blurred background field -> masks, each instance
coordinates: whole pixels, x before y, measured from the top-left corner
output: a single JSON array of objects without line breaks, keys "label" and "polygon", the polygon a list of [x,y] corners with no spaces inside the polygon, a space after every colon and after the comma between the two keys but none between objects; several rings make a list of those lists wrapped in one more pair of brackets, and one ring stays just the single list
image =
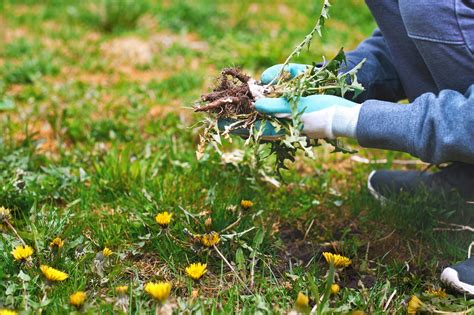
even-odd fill
[{"label": "blurred background field", "polygon": [[[191,127],[201,118],[189,109],[202,93],[209,91],[222,67],[238,66],[257,78],[265,68],[283,61],[314,24],[320,10],[321,1],[211,1],[207,0],[151,1],[102,0],[98,1],[33,0],[2,0],[0,10],[0,205],[12,209],[14,225],[23,239],[35,249],[34,267],[22,268],[12,259],[11,250],[20,241],[9,229],[3,229],[0,244],[0,308],[55,313],[73,311],[67,296],[77,290],[85,290],[89,297],[84,311],[92,313],[114,311],[115,285],[130,285],[130,313],[152,312],[153,304],[143,291],[143,284],[151,280],[167,280],[173,283],[171,302],[176,312],[246,312],[279,313],[291,310],[298,292],[314,293],[314,287],[324,288],[322,250],[336,251],[352,258],[354,263],[340,281],[342,293],[331,298],[330,307],[341,312],[360,310],[368,313],[405,310],[407,297],[440,285],[436,277],[443,267],[465,257],[469,233],[433,232],[439,221],[469,222],[472,211],[411,200],[383,207],[371,198],[364,184],[369,171],[378,168],[422,168],[426,165],[394,166],[393,159],[414,159],[404,154],[362,149],[357,154],[367,159],[387,159],[381,164],[358,163],[341,154],[330,154],[327,147],[316,148],[317,160],[301,157],[284,175],[284,183],[278,187],[261,180],[246,164],[225,163],[210,149],[202,162],[194,158],[199,131]],[[323,39],[315,39],[310,49],[295,60],[302,63],[319,62],[336,54],[339,48],[353,49],[377,27],[363,0],[338,0],[333,2]],[[253,229],[240,237],[224,239],[219,248],[245,282],[255,281],[250,294],[215,251],[197,251],[175,243],[190,241],[183,228],[204,234],[204,221],[211,217],[213,230],[218,232],[237,221],[229,232],[239,233]],[[38,270],[38,264],[47,262],[71,274],[67,282],[47,288]],[[183,267],[194,261],[208,262],[208,274],[198,285],[187,279]],[[115,251],[105,275],[98,275],[92,268],[96,253],[106,246]],[[172,211],[174,220],[169,229],[172,239],[153,221],[157,212]],[[57,235],[67,240],[61,257],[53,257],[48,245]],[[455,298],[435,305],[462,309],[469,302]],[[252,200],[256,206],[246,212],[238,206],[243,199]],[[242,141],[236,140],[227,150],[243,149]]]}]

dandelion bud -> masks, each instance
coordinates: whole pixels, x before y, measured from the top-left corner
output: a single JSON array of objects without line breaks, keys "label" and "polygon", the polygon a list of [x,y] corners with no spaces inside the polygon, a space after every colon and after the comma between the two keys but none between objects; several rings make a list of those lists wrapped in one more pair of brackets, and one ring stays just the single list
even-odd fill
[{"label": "dandelion bud", "polygon": [[11,223],[12,219],[11,213],[10,209],[2,207],[0,207],[0,230],[6,229],[8,225],[8,223]]},{"label": "dandelion bud", "polygon": [[82,291],[78,291],[71,295],[70,296],[70,304],[78,308],[82,307],[87,297],[86,293]]},{"label": "dandelion bud", "polygon": [[241,204],[242,208],[247,209],[251,208],[254,204],[251,200],[241,200]]},{"label": "dandelion bud", "polygon": [[61,249],[64,245],[64,241],[59,237],[55,237],[50,243],[50,248],[54,250],[57,249],[57,250]]},{"label": "dandelion bud", "polygon": [[213,222],[211,217],[207,218],[205,221],[205,225],[206,231],[210,231],[212,227],[212,222]]},{"label": "dandelion bud", "polygon": [[332,284],[331,287],[331,294],[336,295],[338,294],[340,290],[340,286],[337,284]]},{"label": "dandelion bud", "polygon": [[309,297],[303,293],[301,292],[299,292],[297,298],[295,302],[295,306],[297,310],[304,312],[305,311],[309,308]]},{"label": "dandelion bud", "polygon": [[117,286],[115,290],[117,294],[118,295],[116,300],[115,305],[118,309],[121,309],[123,313],[128,313],[129,305],[129,297],[127,293],[128,293],[129,288],[126,284],[121,286]]}]

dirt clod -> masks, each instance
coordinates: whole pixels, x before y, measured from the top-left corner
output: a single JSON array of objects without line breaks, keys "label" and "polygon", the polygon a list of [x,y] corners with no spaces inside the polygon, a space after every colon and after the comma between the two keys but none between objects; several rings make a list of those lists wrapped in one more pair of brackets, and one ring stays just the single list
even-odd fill
[{"label": "dirt clod", "polygon": [[252,103],[255,99],[249,87],[248,82],[252,79],[238,68],[226,68],[222,70],[216,86],[212,92],[201,96],[202,104],[194,109],[197,112],[209,112],[217,114],[218,117],[228,117],[237,114],[248,114],[254,111]]}]

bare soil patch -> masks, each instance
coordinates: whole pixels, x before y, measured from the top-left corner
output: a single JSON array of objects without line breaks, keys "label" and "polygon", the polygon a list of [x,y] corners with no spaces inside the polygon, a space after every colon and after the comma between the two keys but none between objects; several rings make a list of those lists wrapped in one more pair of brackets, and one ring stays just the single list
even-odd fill
[{"label": "bare soil patch", "polygon": [[106,42],[101,45],[101,51],[105,57],[109,58],[113,64],[117,64],[118,65],[122,64],[145,65],[151,63],[153,56],[154,51],[152,46],[149,42],[133,37],[127,37],[125,38],[116,38],[109,42]]}]

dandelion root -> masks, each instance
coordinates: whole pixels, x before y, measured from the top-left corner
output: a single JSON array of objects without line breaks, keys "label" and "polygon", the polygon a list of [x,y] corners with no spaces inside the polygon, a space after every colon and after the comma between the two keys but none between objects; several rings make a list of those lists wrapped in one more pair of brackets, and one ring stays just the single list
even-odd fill
[{"label": "dandelion root", "polygon": [[201,96],[202,103],[194,108],[196,112],[209,112],[217,114],[218,117],[228,117],[233,115],[248,114],[255,111],[252,104],[255,100],[254,96],[253,96],[248,84],[251,78],[247,75],[237,68],[226,68],[222,70],[217,85],[212,92]]}]

